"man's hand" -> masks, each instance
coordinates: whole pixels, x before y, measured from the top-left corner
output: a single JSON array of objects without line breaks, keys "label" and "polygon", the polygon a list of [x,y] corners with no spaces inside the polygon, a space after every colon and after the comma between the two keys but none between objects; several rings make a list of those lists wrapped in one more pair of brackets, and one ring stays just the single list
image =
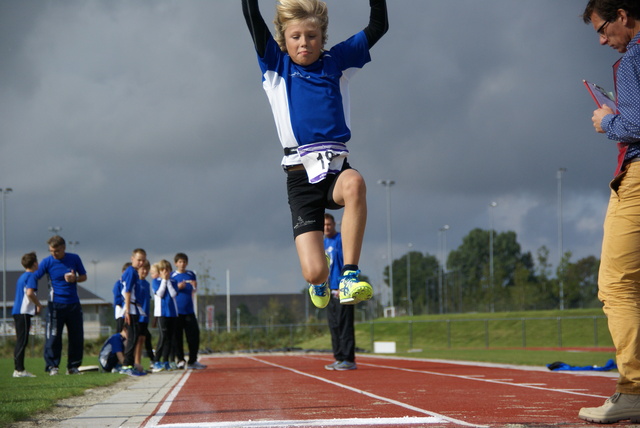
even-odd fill
[{"label": "man's hand", "polygon": [[70,270],[72,271],[65,273],[64,277],[65,281],[69,283],[73,283],[77,282],[77,276],[74,270]]},{"label": "man's hand", "polygon": [[607,115],[616,113],[609,107],[607,106],[602,106],[602,107],[598,109],[593,112],[592,120],[594,128],[595,128],[596,132],[601,133],[605,133],[606,131],[602,129],[601,125],[603,118]]}]

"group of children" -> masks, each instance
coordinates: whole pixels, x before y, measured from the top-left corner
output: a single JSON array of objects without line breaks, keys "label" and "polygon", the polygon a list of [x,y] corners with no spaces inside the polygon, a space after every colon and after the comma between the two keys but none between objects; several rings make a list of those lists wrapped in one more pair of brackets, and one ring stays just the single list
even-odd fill
[{"label": "group of children", "polygon": [[[117,372],[133,376],[141,376],[147,373],[141,362],[144,347],[152,363],[151,372],[156,372],[186,368],[200,370],[207,367],[196,360],[199,346],[199,327],[197,322],[194,299],[197,288],[197,282],[195,273],[187,269],[188,257],[183,253],[176,254],[174,261],[176,269],[172,270],[171,264],[167,259],[151,265],[143,249],[134,249],[130,261],[124,265],[121,278],[115,283],[113,290],[116,323],[118,332],[110,337],[103,346],[99,358],[101,369],[110,372]],[[149,326],[151,315],[151,299],[153,295],[153,322],[158,328],[159,336],[156,348],[154,353]],[[185,335],[187,340],[189,355],[186,362],[182,345]],[[145,279],[151,275],[151,284]]]}]

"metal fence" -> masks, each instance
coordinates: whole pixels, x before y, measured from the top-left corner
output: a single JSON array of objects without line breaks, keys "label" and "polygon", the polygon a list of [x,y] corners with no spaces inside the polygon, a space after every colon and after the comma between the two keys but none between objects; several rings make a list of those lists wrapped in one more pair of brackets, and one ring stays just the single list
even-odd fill
[{"label": "metal fence", "polygon": [[[376,341],[396,341],[398,351],[411,351],[418,347],[429,349],[445,349],[471,347],[497,348],[502,347],[524,348],[575,347],[596,348],[613,346],[606,322],[606,316],[594,316],[495,318],[427,320],[384,320],[356,323],[356,337],[358,348],[374,351]],[[230,335],[240,339],[244,349],[252,350],[264,348],[295,348],[315,337],[329,334],[326,322],[313,324],[287,324],[248,326],[236,326],[230,330]],[[212,343],[211,335],[227,334],[226,326],[222,326],[203,332],[203,343]],[[326,346],[330,347],[330,342],[326,339]]]},{"label": "metal fence", "polygon": [[[477,348],[481,347],[490,348],[507,347],[520,348],[609,347],[613,346],[606,322],[606,316],[496,318],[421,320],[382,320],[356,323],[356,333],[357,347],[373,352],[376,341],[391,341],[396,343],[398,352],[410,351],[417,348],[426,349]],[[306,323],[302,324],[272,324],[268,325],[236,326],[227,332],[226,326],[217,326],[211,329],[201,326],[201,346],[213,350],[255,350],[289,348],[298,348],[309,343],[321,343],[321,348],[331,348],[327,323]],[[109,326],[102,326],[95,330],[85,328],[85,337],[107,337],[113,332]],[[37,341],[44,337],[43,323],[35,321],[30,334]],[[13,324],[9,322],[0,327],[0,331],[6,330],[4,339],[14,336]],[[154,338],[158,338],[156,329],[150,329]]]},{"label": "metal fence", "polygon": [[[613,346],[606,322],[606,316],[576,316],[574,317],[537,317],[425,320],[408,320],[403,322],[383,321],[369,323],[369,336],[370,346],[373,350],[375,341],[383,341],[388,340],[397,342],[400,349],[411,350],[418,346],[445,348],[478,347],[519,347],[523,348],[542,347],[591,347],[596,348]],[[389,329],[384,326],[391,324],[401,324],[402,328]],[[388,333],[384,330],[393,331]]]}]

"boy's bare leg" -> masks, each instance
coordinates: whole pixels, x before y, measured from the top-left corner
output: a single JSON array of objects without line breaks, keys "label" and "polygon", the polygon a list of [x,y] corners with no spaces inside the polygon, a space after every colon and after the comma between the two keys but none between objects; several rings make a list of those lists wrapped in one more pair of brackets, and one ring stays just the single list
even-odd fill
[{"label": "boy's bare leg", "polygon": [[337,179],[333,194],[333,199],[337,203],[344,206],[344,212],[342,218],[341,230],[343,247],[344,264],[358,265],[361,254],[362,244],[366,225],[367,215],[366,190],[366,185],[363,178],[356,170],[348,169],[341,173]]},{"label": "boy's bare leg", "polygon": [[140,336],[138,337],[138,341],[136,344],[134,356],[134,366],[137,370],[142,371],[143,369],[141,364],[142,354],[142,349],[144,345],[145,336]]},{"label": "boy's bare leg", "polygon": [[324,248],[323,236],[323,232],[319,231],[307,232],[297,236],[295,240],[296,247],[300,262],[303,277],[309,284],[318,285],[326,282],[329,274]]}]

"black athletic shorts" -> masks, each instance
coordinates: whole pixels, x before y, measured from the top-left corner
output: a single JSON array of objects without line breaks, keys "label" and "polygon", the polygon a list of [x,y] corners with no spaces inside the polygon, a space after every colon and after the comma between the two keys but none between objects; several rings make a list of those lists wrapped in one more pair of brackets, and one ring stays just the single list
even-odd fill
[{"label": "black athletic shorts", "polygon": [[305,170],[287,171],[287,184],[288,200],[291,212],[293,232],[294,238],[303,233],[314,231],[324,231],[324,217],[325,209],[329,209],[336,210],[344,207],[336,203],[332,198],[333,190],[338,176],[343,171],[351,168],[346,160],[341,172],[336,174],[328,174],[324,180],[314,184],[309,183],[307,174]]}]

